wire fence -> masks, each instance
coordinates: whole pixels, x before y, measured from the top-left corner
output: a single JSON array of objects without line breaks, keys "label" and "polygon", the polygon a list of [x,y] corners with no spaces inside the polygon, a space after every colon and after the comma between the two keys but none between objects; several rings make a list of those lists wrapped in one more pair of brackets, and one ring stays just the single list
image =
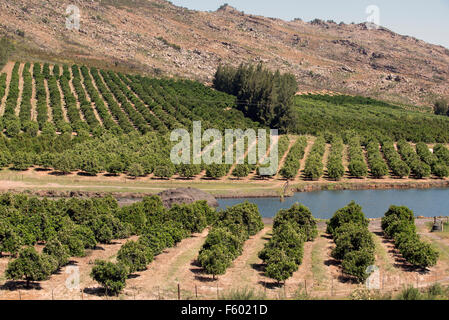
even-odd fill
[{"label": "wire fence", "polygon": [[161,287],[154,287],[147,289],[135,287],[127,287],[119,296],[111,296],[101,287],[91,287],[70,289],[63,285],[52,288],[38,289],[30,289],[0,290],[0,299],[7,300],[194,300],[239,299],[247,297],[259,299],[279,299],[283,300],[296,299],[337,299],[346,298],[358,290],[364,290],[381,296],[390,294],[394,295],[407,288],[411,287],[419,289],[426,289],[436,284],[449,285],[449,277],[436,277],[425,279],[417,274],[413,282],[411,277],[404,279],[387,276],[381,276],[377,285],[368,288],[365,284],[355,285],[341,282],[338,278],[331,279],[330,283],[323,287],[309,279],[297,280],[294,284],[290,283],[283,284],[269,283],[256,286],[234,287],[224,286],[220,284],[206,284],[201,282],[194,284],[186,284],[178,283],[171,286]]}]

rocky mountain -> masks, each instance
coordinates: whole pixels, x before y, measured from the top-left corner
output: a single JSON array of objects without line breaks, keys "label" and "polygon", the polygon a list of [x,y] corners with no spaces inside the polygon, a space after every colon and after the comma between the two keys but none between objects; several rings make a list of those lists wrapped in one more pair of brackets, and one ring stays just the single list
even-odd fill
[{"label": "rocky mountain", "polygon": [[[301,92],[325,89],[345,93],[366,95],[387,100],[410,104],[429,105],[439,96],[449,97],[449,50],[442,46],[433,45],[411,37],[397,34],[385,28],[371,29],[364,24],[348,24],[317,20],[307,22],[297,19],[290,21],[246,14],[226,5],[213,12],[199,12],[176,6],[165,0],[75,0],[70,2],[55,0],[9,0],[0,2],[0,34],[13,38],[19,51],[16,58],[45,60],[53,62],[70,62],[74,61],[130,71],[190,78],[210,83],[217,65],[221,63],[263,62],[271,68],[293,73],[297,77]],[[80,10],[80,30],[67,30],[66,25],[68,4],[76,5]]]}]

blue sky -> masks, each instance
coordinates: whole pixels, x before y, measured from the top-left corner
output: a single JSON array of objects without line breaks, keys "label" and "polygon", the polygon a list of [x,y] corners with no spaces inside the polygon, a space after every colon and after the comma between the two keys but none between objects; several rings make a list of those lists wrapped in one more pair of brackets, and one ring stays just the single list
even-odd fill
[{"label": "blue sky", "polygon": [[295,18],[300,18],[307,22],[316,18],[327,20],[332,19],[337,22],[354,23],[365,22],[369,14],[365,13],[366,7],[370,5],[376,5],[379,9],[380,24],[398,33],[413,36],[431,43],[443,45],[449,49],[449,0],[367,0],[281,0],[203,0],[171,0],[173,4],[191,9],[207,11],[214,11],[225,2],[234,7],[246,13],[281,18],[285,20],[291,20]]}]

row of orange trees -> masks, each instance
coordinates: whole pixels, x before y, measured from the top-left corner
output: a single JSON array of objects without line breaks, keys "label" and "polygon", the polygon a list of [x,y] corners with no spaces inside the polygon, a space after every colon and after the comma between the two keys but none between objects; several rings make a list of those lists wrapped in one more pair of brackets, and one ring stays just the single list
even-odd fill
[{"label": "row of orange trees", "polygon": [[332,145],[327,163],[327,171],[329,179],[340,180],[344,176],[345,170],[342,162],[344,146],[342,138],[338,137],[339,136],[334,136],[332,141]]},{"label": "row of orange trees", "polygon": [[350,202],[346,207],[339,209],[327,223],[327,231],[332,237],[336,245],[332,252],[332,257],[340,261],[342,269],[344,273],[354,277],[359,281],[364,281],[369,275],[367,268],[375,263],[375,258],[374,254],[375,248],[375,244],[371,233],[368,229],[369,222],[362,211],[362,207],[354,202]]},{"label": "row of orange trees", "polygon": [[299,171],[300,167],[300,160],[304,158],[305,153],[305,149],[307,146],[307,138],[304,136],[300,136],[291,148],[285,160],[283,167],[279,173],[283,178],[287,179],[291,179],[295,178]]},{"label": "row of orange trees", "polygon": [[199,264],[203,269],[206,274],[211,274],[214,279],[216,275],[224,274],[226,270],[238,256],[242,254],[243,249],[243,245],[248,238],[253,236],[263,229],[264,225],[257,206],[246,202],[220,211],[206,240],[200,251],[197,259]]},{"label": "row of orange trees", "polygon": [[[215,210],[209,207],[205,201],[201,201],[186,205],[175,205],[170,209],[164,208],[161,199],[156,196],[144,198],[143,201],[121,208],[113,197],[89,199],[64,199],[58,200],[40,199],[23,195],[4,194],[0,198],[0,253],[7,253],[12,257],[5,272],[7,279],[31,282],[47,280],[50,276],[68,263],[72,257],[81,257],[87,254],[86,250],[95,248],[100,244],[108,244],[114,239],[124,239],[134,235],[139,235],[139,241],[128,241],[118,252],[117,263],[97,261],[92,271],[93,278],[103,285],[110,294],[116,294],[124,288],[128,274],[144,270],[154,257],[159,254],[166,248],[173,246],[193,233],[200,232],[215,219]],[[42,252],[35,251],[36,244],[43,246]]]},{"label": "row of orange trees", "polygon": [[326,142],[324,137],[319,136],[315,141],[313,146],[306,161],[305,166],[304,173],[306,177],[312,180],[318,180],[323,174],[323,158],[325,150]]},{"label": "row of orange trees", "polygon": [[385,235],[389,238],[393,239],[396,247],[407,262],[416,267],[425,268],[436,265],[439,255],[439,253],[428,243],[422,241],[416,231],[415,218],[413,212],[406,207],[395,206],[391,206],[382,219],[382,223],[381,225]]},{"label": "row of orange trees", "polygon": [[265,275],[279,282],[284,282],[292,276],[302,262],[304,250],[303,247],[305,241],[313,241],[317,235],[316,221],[307,207],[299,204],[295,204],[289,209],[281,210],[275,215],[273,226],[273,235],[266,244],[263,250],[259,252],[258,256],[265,263]]}]

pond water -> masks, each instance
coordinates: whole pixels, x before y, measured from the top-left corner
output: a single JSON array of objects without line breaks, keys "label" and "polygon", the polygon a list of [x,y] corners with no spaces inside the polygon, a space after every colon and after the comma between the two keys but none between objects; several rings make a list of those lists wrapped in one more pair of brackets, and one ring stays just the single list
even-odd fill
[{"label": "pond water", "polygon": [[220,209],[221,209],[241,203],[247,200],[258,205],[262,217],[271,218],[281,209],[290,208],[294,203],[298,202],[308,207],[312,212],[315,218],[327,219],[332,217],[336,210],[345,206],[351,201],[354,200],[363,207],[363,211],[368,218],[381,218],[388,209],[390,205],[400,205],[406,206],[413,210],[416,216],[434,217],[435,216],[449,216],[449,189],[445,188],[443,189],[414,189],[400,190],[396,189],[382,190],[355,190],[333,191],[324,191],[297,193],[281,202],[279,198],[250,198],[218,199]]}]

